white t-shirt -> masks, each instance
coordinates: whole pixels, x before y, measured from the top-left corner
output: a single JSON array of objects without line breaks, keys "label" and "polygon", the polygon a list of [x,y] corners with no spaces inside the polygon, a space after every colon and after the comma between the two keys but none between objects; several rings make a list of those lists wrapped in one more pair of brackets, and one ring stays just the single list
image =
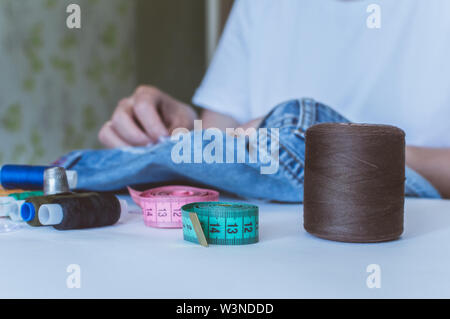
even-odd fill
[{"label": "white t-shirt", "polygon": [[[237,0],[211,65],[200,87],[193,98],[194,104],[230,115],[242,123],[264,115],[276,105],[292,98],[311,97],[332,107],[352,121],[396,125],[406,131],[408,144],[428,146],[450,146],[450,0],[361,0],[357,1],[341,0]],[[368,7],[374,3],[379,4],[378,8]]]}]

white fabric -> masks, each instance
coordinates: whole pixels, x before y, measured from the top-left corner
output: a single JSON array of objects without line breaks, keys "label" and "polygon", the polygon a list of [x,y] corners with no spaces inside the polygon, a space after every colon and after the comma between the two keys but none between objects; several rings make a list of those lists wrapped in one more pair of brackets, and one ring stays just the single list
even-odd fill
[{"label": "white fabric", "polygon": [[[50,227],[33,228],[28,226],[15,233],[0,234],[0,298],[304,298],[308,297],[347,298],[450,298],[450,258],[447,245],[450,241],[450,201],[406,199],[405,232],[399,241],[375,244],[352,244],[327,241],[314,237],[303,230],[302,208],[299,204],[289,205],[257,203],[260,208],[260,242],[254,245],[242,246],[211,246],[207,248],[184,241],[181,230],[147,228],[138,214],[124,214],[119,223],[113,227],[75,231],[58,231]],[[379,264],[381,272],[381,288],[368,288],[366,283],[368,275],[367,266],[371,264]],[[67,289],[67,280],[73,279],[67,271],[69,265],[80,265],[81,288]],[[69,271],[77,268],[72,266]]]},{"label": "white fabric", "polygon": [[[396,125],[406,130],[408,144],[427,146],[450,146],[450,18],[450,0],[377,0],[344,1],[337,0],[238,0],[233,10],[216,54],[204,79],[193,100],[197,105],[231,115],[242,123],[265,114],[274,106],[291,98],[310,97],[331,106],[353,121]],[[367,27],[368,7],[372,3],[379,3],[381,11],[381,29],[371,29]]]}]

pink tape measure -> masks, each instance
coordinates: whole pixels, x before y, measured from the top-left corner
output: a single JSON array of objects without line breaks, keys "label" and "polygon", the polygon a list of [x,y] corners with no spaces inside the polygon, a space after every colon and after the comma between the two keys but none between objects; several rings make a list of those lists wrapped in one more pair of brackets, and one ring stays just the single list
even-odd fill
[{"label": "pink tape measure", "polygon": [[219,194],[217,191],[192,187],[186,186],[166,186],[148,190],[143,192],[136,191],[129,187],[128,188],[130,194],[135,203],[142,208],[145,226],[160,228],[182,228],[182,216],[181,207],[187,204],[198,202],[219,201]]}]

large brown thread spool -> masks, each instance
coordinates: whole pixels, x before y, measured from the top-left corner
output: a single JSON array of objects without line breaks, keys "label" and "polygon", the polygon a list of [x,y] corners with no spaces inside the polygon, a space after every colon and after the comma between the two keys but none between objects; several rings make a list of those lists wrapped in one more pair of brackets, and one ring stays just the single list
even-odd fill
[{"label": "large brown thread spool", "polygon": [[353,124],[343,123],[324,123],[310,127],[306,133],[304,192],[304,227],[309,233],[322,238],[335,241],[368,243],[394,240],[400,237],[403,232],[405,168],[405,134],[401,129],[386,125]]}]

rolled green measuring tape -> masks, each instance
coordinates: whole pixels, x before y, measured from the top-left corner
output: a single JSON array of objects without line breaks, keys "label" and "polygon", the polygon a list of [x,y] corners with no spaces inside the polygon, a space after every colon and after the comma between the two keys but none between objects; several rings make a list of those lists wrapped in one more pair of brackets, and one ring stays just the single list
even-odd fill
[{"label": "rolled green measuring tape", "polygon": [[29,198],[36,197],[44,196],[44,192],[42,191],[32,191],[30,192],[14,193],[7,196],[12,197],[17,200],[25,200]]},{"label": "rolled green measuring tape", "polygon": [[193,203],[185,205],[181,208],[182,212],[183,231],[184,239],[191,242],[200,243],[198,239],[192,222],[190,217],[190,213],[194,213],[197,215],[208,244],[219,245],[239,245],[252,244],[258,242],[259,238],[258,221],[258,207],[254,205],[234,203],[216,202],[202,202],[198,203]]}]

